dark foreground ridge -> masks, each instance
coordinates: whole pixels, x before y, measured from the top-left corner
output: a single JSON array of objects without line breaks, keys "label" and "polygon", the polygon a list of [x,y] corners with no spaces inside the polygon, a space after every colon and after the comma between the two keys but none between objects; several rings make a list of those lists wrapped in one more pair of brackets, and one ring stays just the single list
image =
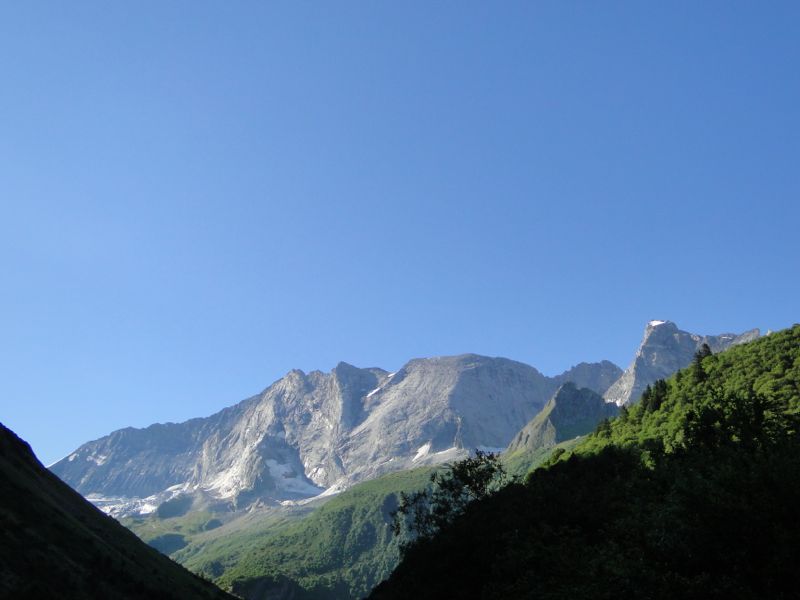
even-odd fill
[{"label": "dark foreground ridge", "polygon": [[537,598],[551,600],[633,598],[663,599],[690,598],[784,599],[800,597],[800,571],[797,567],[800,527],[800,324],[789,329],[714,355],[699,352],[691,366],[646,389],[637,405],[623,408],[618,418],[601,422],[596,431],[571,451],[554,454],[548,465],[531,473],[524,483],[511,484],[487,498],[470,504],[464,513],[437,534],[413,544],[394,573],[369,596],[375,600],[442,598]]},{"label": "dark foreground ridge", "polygon": [[0,423],[0,598],[139,599],[198,599],[221,600],[233,598],[143,543],[131,532],[93,506],[42,466],[26,443]]}]

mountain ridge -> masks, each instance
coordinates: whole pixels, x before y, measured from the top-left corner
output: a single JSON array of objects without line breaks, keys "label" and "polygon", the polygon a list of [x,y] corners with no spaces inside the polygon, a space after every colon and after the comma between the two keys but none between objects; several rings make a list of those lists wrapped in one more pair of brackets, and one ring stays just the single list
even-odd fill
[{"label": "mountain ridge", "polygon": [[637,401],[646,387],[659,379],[665,378],[690,364],[695,354],[705,343],[715,353],[736,345],[754,340],[760,336],[760,331],[757,327],[741,334],[725,333],[714,335],[700,335],[680,330],[674,322],[667,320],[650,320],[645,328],[642,340],[631,363],[617,381],[607,389],[603,395],[606,400],[620,406]]},{"label": "mountain ridge", "polygon": [[152,511],[159,504],[181,494],[201,495],[207,502],[226,502],[238,507],[257,497],[275,502],[291,501],[337,490],[391,471],[454,460],[477,447],[501,449],[544,405],[565,376],[601,390],[622,372],[614,363],[580,363],[556,377],[548,377],[529,365],[506,358],[466,354],[454,356],[412,359],[393,373],[374,367],[362,369],[341,361],[329,372],[292,370],[259,393],[207,417],[191,419],[182,423],[155,424],[141,429],[125,428],[88,443],[50,467],[52,471],[114,515]]},{"label": "mountain ridge", "polygon": [[707,342],[720,349],[759,334],[757,329],[740,335],[701,336],[681,331],[669,321],[651,321],[630,367],[625,372],[609,361],[577,364],[560,374],[549,378],[534,367],[506,358],[468,354],[411,359],[394,373],[377,367],[361,368],[340,361],[330,372],[292,370],[259,393],[207,417],[177,423],[155,424],[143,429],[124,428],[85,445],[51,466],[51,470],[106,511],[116,515],[145,514],[177,496],[190,495],[206,506],[238,510],[255,501],[277,504],[338,492],[357,482],[417,466],[434,465],[464,457],[475,448],[500,452],[543,408],[565,382],[590,389],[616,404],[629,403],[654,377],[668,375],[689,363],[696,348]]}]

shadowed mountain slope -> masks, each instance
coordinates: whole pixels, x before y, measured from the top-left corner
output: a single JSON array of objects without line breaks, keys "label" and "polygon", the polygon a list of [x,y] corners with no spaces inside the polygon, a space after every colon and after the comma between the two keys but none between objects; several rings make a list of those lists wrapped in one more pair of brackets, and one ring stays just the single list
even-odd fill
[{"label": "shadowed mountain slope", "polygon": [[601,395],[587,388],[579,388],[572,383],[566,383],[560,387],[541,412],[518,433],[506,451],[508,455],[522,451],[533,451],[543,448],[550,448],[562,442],[592,432],[600,421],[616,416],[620,409],[614,404],[606,402]]},{"label": "shadowed mountain slope", "polygon": [[197,599],[220,600],[233,598],[143,543],[131,532],[93,506],[40,464],[28,445],[7,428],[0,424],[0,598],[139,599]]}]

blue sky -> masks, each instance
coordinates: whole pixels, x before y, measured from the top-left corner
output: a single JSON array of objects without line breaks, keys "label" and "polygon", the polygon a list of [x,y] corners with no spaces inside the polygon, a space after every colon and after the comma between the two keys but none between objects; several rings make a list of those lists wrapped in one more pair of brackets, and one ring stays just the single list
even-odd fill
[{"label": "blue sky", "polygon": [[412,357],[473,352],[515,358],[553,375],[582,360],[610,359],[627,366],[647,320],[664,317],[699,333],[787,327],[797,320],[800,289],[800,89],[797,3],[678,2],[672,3],[283,3],[237,2],[27,3],[0,6],[0,327],[0,419],[29,441],[42,460],[51,463],[84,442],[121,427],[206,415],[259,391],[291,368],[330,370],[338,361],[395,369]]}]

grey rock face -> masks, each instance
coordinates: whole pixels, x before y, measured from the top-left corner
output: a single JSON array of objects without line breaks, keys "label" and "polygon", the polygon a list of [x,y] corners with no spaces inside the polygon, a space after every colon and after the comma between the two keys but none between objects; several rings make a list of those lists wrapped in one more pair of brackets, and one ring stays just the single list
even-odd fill
[{"label": "grey rock face", "polygon": [[461,356],[412,360],[383,385],[374,390],[366,400],[369,417],[356,427],[342,447],[342,459],[347,471],[358,480],[374,477],[388,471],[441,462],[460,456],[477,447],[503,448],[520,427],[541,409],[553,387],[553,382],[532,367],[511,360],[470,355]]},{"label": "grey rock face", "polygon": [[461,458],[475,448],[499,450],[509,445],[550,444],[590,430],[614,408],[596,405],[599,395],[619,406],[638,398],[645,386],[688,365],[699,347],[707,342],[715,352],[759,336],[758,329],[739,335],[699,336],[679,330],[672,322],[651,321],[633,362],[624,373],[612,362],[582,363],[555,377],[547,377],[528,365],[506,359],[467,355],[412,360],[394,374],[377,368],[361,369],[341,362],[329,373],[292,371],[260,393],[212,416],[175,424],[157,424],[144,429],[126,428],[84,445],[52,467],[53,472],[104,509],[121,514],[151,512],[160,503],[182,493],[203,497],[204,502],[219,501],[242,507],[253,501],[279,502],[295,500],[344,489],[353,483],[394,471]]},{"label": "grey rock face", "polygon": [[615,404],[606,402],[600,394],[587,388],[580,388],[569,381],[560,387],[539,414],[516,435],[506,451],[510,454],[519,451],[552,447],[563,441],[592,432],[601,420],[615,416],[620,410]]},{"label": "grey rock face", "polygon": [[630,366],[622,375],[603,395],[606,400],[620,406],[637,401],[646,387],[659,379],[666,378],[690,364],[695,354],[706,342],[714,353],[724,350],[730,346],[751,341],[759,337],[760,333],[757,328],[741,334],[726,333],[713,336],[702,336],[679,330],[675,324],[669,321],[650,321],[646,327],[643,339]]},{"label": "grey rock face", "polygon": [[226,499],[238,506],[257,499],[277,502],[315,496],[326,490],[334,491],[387,472],[457,459],[475,448],[501,449],[539,412],[558,387],[572,378],[602,393],[621,369],[610,363],[582,364],[555,378],[546,377],[532,367],[509,359],[467,355],[412,360],[394,374],[380,369],[360,369],[342,362],[329,373],[292,371],[259,394],[214,415],[177,424],[154,425],[144,429],[127,428],[84,445],[52,467],[52,471],[83,494],[117,514],[152,511],[160,502],[182,493],[201,494],[206,498]]},{"label": "grey rock face", "polygon": [[560,385],[573,379],[602,393],[621,370],[611,363],[583,363],[554,378],[544,376],[534,368],[512,360],[468,355],[411,360],[396,373],[339,363],[330,373],[292,371],[262,392],[210,417],[137,429],[126,428],[84,445],[52,467],[53,472],[99,505],[116,514],[154,511],[158,504],[180,494],[198,494],[239,505],[258,499],[278,502],[310,497],[388,472],[456,459],[476,448],[503,449],[524,424],[531,420]]},{"label": "grey rock face", "polygon": [[559,385],[569,382],[573,383],[579,388],[587,388],[602,395],[622,376],[623,372],[619,367],[610,361],[605,360],[598,363],[590,363],[582,362],[555,378]]}]

